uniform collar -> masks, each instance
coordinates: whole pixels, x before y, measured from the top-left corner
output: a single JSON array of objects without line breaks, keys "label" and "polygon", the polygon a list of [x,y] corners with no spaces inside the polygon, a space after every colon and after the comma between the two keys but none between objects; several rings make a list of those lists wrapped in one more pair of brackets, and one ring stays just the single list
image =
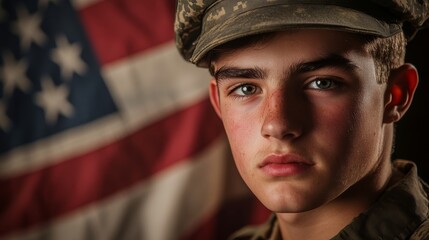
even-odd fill
[{"label": "uniform collar", "polygon": [[399,239],[397,240],[407,239],[428,215],[428,186],[420,180],[417,174],[417,168],[415,164],[409,161],[398,160],[393,163],[394,168],[403,173],[402,179],[385,191],[377,202],[366,212],[358,216],[352,223],[347,226],[336,236],[331,240],[341,240],[352,239],[356,240],[377,239]]}]

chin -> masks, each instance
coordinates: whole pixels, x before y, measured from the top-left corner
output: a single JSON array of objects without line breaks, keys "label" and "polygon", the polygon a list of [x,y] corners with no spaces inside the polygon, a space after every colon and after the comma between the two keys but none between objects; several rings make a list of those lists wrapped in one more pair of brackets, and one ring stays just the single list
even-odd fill
[{"label": "chin", "polygon": [[314,209],[318,207],[320,205],[314,204],[304,204],[306,203],[294,204],[286,203],[284,204],[266,204],[268,205],[263,204],[271,211],[277,213],[299,213],[309,211]]},{"label": "chin", "polygon": [[275,194],[269,194],[271,195],[266,195],[267,197],[258,198],[266,208],[273,212],[280,213],[297,213],[309,211],[318,207],[325,203],[322,201],[318,201],[313,198],[313,199],[309,196],[305,196],[301,195],[301,196],[285,194],[280,194],[276,196]]}]

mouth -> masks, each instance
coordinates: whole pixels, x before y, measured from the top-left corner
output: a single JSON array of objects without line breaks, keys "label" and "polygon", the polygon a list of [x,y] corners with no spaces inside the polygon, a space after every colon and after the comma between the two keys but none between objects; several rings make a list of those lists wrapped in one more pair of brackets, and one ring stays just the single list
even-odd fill
[{"label": "mouth", "polygon": [[260,169],[266,174],[273,177],[285,177],[298,175],[303,173],[309,170],[314,164],[314,163],[302,157],[297,155],[287,154],[280,154],[282,155],[275,154],[271,154],[265,158],[258,166],[259,170]]}]

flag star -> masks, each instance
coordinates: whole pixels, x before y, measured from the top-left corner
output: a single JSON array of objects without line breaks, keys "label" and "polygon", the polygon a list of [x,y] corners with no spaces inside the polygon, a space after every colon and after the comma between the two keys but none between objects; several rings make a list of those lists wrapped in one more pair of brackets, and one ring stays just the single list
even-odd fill
[{"label": "flag star", "polygon": [[42,19],[40,14],[35,13],[31,16],[26,9],[21,7],[17,9],[17,13],[18,17],[16,21],[12,26],[13,31],[18,35],[21,41],[21,48],[25,49],[25,50],[29,48],[32,42],[36,42],[40,47],[47,39],[41,28]]},{"label": "flag star", "polygon": [[3,58],[3,66],[0,70],[0,80],[4,82],[3,86],[4,96],[10,96],[13,92],[16,87],[20,89],[24,92],[28,92],[31,88],[31,84],[30,80],[26,76],[26,71],[28,67],[24,59],[18,61],[14,58],[12,54],[6,52]]},{"label": "flag star", "polygon": [[41,83],[42,85],[42,91],[36,94],[36,104],[40,106],[44,110],[45,114],[45,119],[48,124],[55,124],[57,121],[60,114],[66,117],[70,117],[74,114],[74,109],[72,104],[68,102],[67,98],[68,94],[68,88],[64,85],[59,86],[55,86],[50,78],[44,78]]},{"label": "flag star", "polygon": [[84,74],[87,68],[86,64],[80,56],[82,50],[81,46],[77,43],[70,43],[65,36],[61,36],[56,39],[57,48],[53,50],[52,55],[51,53],[52,60],[60,66],[62,76],[67,80],[71,79],[74,72],[80,75]]},{"label": "flag star", "polygon": [[6,113],[6,108],[5,104],[1,101],[0,102],[0,130],[6,131],[10,129],[11,125],[11,122]]}]

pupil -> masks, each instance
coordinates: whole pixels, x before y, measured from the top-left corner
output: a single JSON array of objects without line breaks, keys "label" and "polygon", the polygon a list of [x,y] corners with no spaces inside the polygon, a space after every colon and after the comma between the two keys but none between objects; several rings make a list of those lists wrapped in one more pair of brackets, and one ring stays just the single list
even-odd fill
[{"label": "pupil", "polygon": [[248,94],[253,93],[254,89],[253,90],[252,86],[243,86],[242,89],[243,93]]},{"label": "pupil", "polygon": [[330,86],[330,82],[326,80],[319,80],[318,79],[317,84],[320,88],[328,88]]}]

